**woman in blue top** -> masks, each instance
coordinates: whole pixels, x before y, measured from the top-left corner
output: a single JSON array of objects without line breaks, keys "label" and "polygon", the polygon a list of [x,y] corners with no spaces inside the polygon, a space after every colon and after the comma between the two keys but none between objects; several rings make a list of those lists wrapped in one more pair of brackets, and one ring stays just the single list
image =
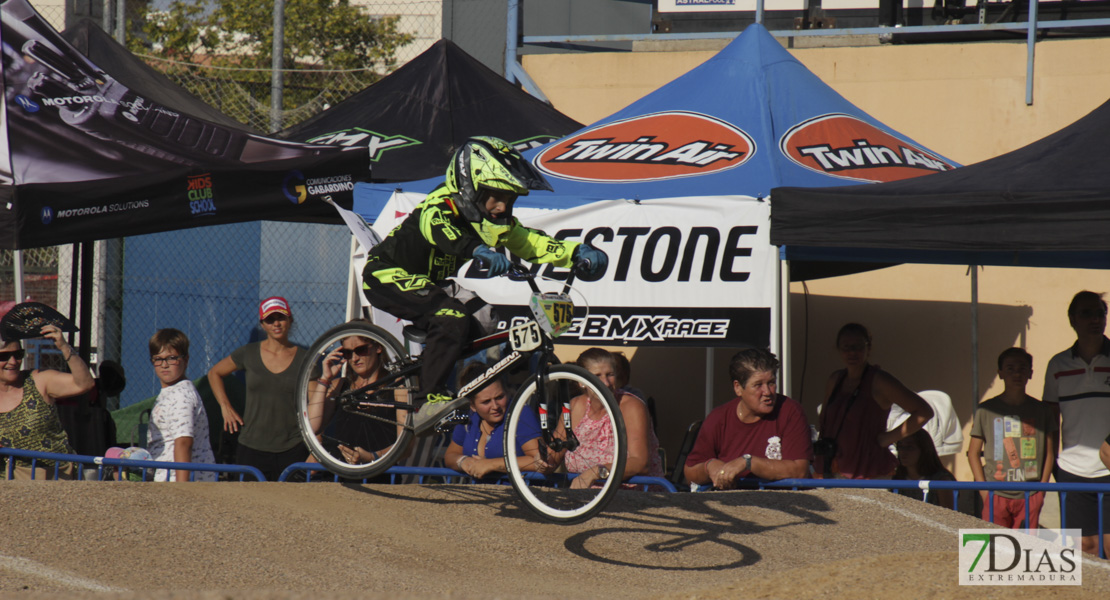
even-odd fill
[{"label": "woman in blue top", "polygon": [[[481,479],[496,473],[506,473],[503,444],[505,417],[507,412],[509,397],[503,384],[498,378],[469,395],[470,407],[469,423],[455,426],[451,441],[444,455],[444,463],[476,479]],[[530,411],[523,411],[516,439],[519,465],[522,470],[547,472],[549,466],[540,459],[539,439],[541,434],[537,416]],[[461,388],[487,371],[488,366],[476,361],[464,367],[460,381]]]}]

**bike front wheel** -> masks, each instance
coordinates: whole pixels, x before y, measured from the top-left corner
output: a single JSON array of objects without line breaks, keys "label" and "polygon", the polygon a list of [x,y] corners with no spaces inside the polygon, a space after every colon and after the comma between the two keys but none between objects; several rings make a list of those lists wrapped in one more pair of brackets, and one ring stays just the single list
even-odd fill
[{"label": "bike front wheel", "polygon": [[[396,338],[383,329],[372,324],[354,322],[334,327],[318,338],[310,348],[308,356],[300,371],[297,386],[298,421],[303,440],[315,459],[333,473],[353,479],[373,478],[381,474],[403,457],[411,439],[411,412],[396,406],[397,402],[407,402],[413,379],[396,375],[406,364],[407,354]],[[323,362],[338,349],[344,350],[340,377],[328,387],[323,386],[317,381],[323,370]],[[378,383],[359,392],[356,387],[369,373]],[[361,449],[362,458],[351,458],[352,450]]]},{"label": "bike front wheel", "polygon": [[[590,519],[604,509],[619,489],[627,455],[627,440],[622,414],[610,390],[585,369],[575,365],[552,366],[545,377],[532,377],[515,395],[504,431],[506,465],[513,488],[528,508],[541,517],[557,523],[572,524]],[[522,452],[516,441],[528,441],[517,434],[527,432],[528,423],[535,423],[540,414],[541,457],[551,445],[566,439],[561,417],[562,406],[574,398],[589,393],[591,403],[600,403],[604,412],[601,418],[603,432],[598,439],[612,439],[611,447],[599,449],[595,445],[590,451],[601,455],[596,462],[610,467],[611,476],[584,489],[572,489],[571,484],[576,474],[557,474],[541,477],[527,469],[527,465],[534,464],[532,458]],[[547,423],[542,416],[545,411],[548,415]]]}]

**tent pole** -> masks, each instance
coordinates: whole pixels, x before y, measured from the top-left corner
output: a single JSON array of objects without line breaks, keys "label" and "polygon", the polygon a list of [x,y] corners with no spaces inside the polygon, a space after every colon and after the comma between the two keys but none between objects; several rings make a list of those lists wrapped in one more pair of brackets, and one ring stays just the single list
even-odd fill
[{"label": "tent pole", "polygon": [[23,251],[18,249],[13,251],[13,273],[14,295],[14,300],[17,304],[23,301],[24,297],[24,278]]},{"label": "tent pole", "polygon": [[1026,105],[1032,106],[1033,102],[1034,66],[1036,35],[1037,30],[1036,26],[1038,15],[1038,4],[1037,0],[1029,0],[1029,9],[1027,37],[1027,62],[1026,85]]},{"label": "tent pole", "polygon": [[789,261],[779,258],[779,279],[780,283],[778,303],[779,307],[778,321],[779,357],[782,371],[779,387],[782,394],[791,397],[792,386],[791,381],[792,371],[791,367],[790,336],[790,290]]},{"label": "tent pole", "polygon": [[714,361],[714,349],[711,347],[706,347],[705,362],[706,362],[705,373],[705,410],[704,412],[707,417],[714,407],[713,395]]},{"label": "tent pole", "polygon": [[506,46],[504,72],[504,76],[509,82],[516,83],[516,71],[514,68],[517,63],[518,24],[519,14],[519,0],[508,0],[506,30]]},{"label": "tent pole", "polygon": [[[73,322],[78,323],[78,290],[80,270],[80,255],[81,243],[74,242],[70,251],[69,308],[69,317]],[[71,332],[67,337],[67,341],[71,347],[78,347],[74,333]]]},{"label": "tent pole", "polygon": [[92,309],[95,242],[81,242],[80,277],[80,326],[78,352],[87,365],[91,365],[90,357],[91,353]]},{"label": "tent pole", "polygon": [[978,406],[980,395],[979,397],[978,348],[979,344],[978,331],[978,267],[975,265],[971,265],[971,354],[973,407]]},{"label": "tent pole", "polygon": [[116,0],[116,12],[114,34],[116,41],[122,45],[126,45],[126,0]]},{"label": "tent pole", "polygon": [[270,123],[271,131],[275,132],[282,129],[283,83],[283,74],[282,70],[284,46],[284,12],[285,0],[274,0],[273,15],[272,69],[271,78],[271,110]]}]

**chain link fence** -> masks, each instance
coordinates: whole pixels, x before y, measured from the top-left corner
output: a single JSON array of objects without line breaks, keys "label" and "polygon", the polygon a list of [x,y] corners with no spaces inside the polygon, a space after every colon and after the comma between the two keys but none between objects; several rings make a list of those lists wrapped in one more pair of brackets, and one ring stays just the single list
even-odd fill
[{"label": "chain link fence", "polygon": [[[195,380],[238,346],[265,338],[258,322],[258,301],[275,294],[288,298],[294,314],[293,342],[306,347],[320,334],[348,318],[351,236],[345,226],[264,221],[207,227],[94,242],[91,290],[81,294],[81,245],[67,245],[22,251],[23,298],[52,306],[77,320],[83,297],[91,303],[92,322],[79,324],[88,336],[93,369],[108,359],[123,365],[128,384],[119,398],[109,399],[109,407],[127,406],[156,395],[160,386],[150,366],[147,341],[160,328],[173,327],[184,331],[192,341],[187,375]],[[351,0],[371,16],[394,18],[396,30],[406,37],[387,66],[361,70],[295,69],[283,73],[287,90],[281,126],[288,127],[353,94],[424,51],[441,37],[442,0]],[[143,53],[140,57],[206,102],[258,130],[270,131],[269,72],[171,60],[169,56]],[[75,22],[74,7],[87,9],[93,17],[103,17],[103,0],[68,0],[70,13],[67,18],[67,0],[38,0],[31,3],[57,30]],[[0,250],[0,302],[15,303],[14,252]],[[64,368],[48,346],[29,341],[26,368]],[[125,8],[130,15],[136,0],[131,0]]]}]

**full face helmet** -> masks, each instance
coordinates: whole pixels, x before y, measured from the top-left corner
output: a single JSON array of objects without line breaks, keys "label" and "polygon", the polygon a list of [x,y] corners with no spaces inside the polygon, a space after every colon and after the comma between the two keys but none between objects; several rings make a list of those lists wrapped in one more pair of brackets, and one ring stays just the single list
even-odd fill
[{"label": "full face helmet", "polygon": [[508,143],[498,138],[481,136],[470,138],[455,153],[446,173],[446,186],[453,196],[459,213],[472,224],[487,244],[493,245],[501,233],[507,232],[513,222],[511,200],[505,213],[494,219],[485,207],[488,191],[504,191],[516,196],[527,195],[530,190],[553,190],[545,178]]}]

